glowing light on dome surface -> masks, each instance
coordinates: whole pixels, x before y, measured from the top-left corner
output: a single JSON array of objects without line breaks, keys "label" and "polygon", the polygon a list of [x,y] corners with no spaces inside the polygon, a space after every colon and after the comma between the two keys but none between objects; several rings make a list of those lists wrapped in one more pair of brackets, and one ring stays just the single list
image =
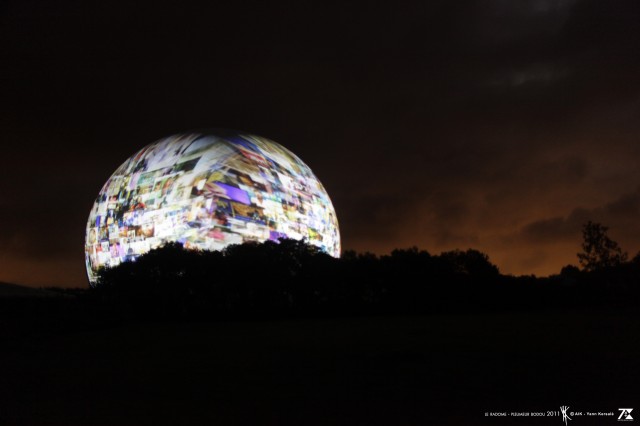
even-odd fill
[{"label": "glowing light on dome surface", "polygon": [[180,242],[187,248],[218,250],[228,245],[252,241],[276,240],[281,237],[304,239],[336,258],[340,253],[340,238],[336,214],[326,191],[307,165],[291,152],[277,143],[261,137],[233,132],[216,132],[175,135],[155,142],[143,148],[123,163],[106,182],[93,205],[86,228],[85,256],[89,281],[95,285],[98,269],[103,266],[115,266],[124,261],[131,260],[167,242]]}]

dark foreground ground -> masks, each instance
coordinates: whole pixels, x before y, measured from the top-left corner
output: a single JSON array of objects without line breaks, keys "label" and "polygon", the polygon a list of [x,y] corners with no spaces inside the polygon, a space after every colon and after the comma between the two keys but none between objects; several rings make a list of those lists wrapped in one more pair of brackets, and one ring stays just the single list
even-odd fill
[{"label": "dark foreground ground", "polygon": [[[569,405],[569,411],[582,412],[584,416],[573,415],[568,425],[617,424],[618,408],[635,408],[636,422],[640,421],[640,314],[624,311],[483,314],[288,320],[261,322],[159,323],[123,325],[95,330],[6,338],[0,356],[0,425],[370,425],[519,424],[563,425],[562,417],[485,418],[485,412],[558,412],[561,405]],[[586,411],[614,412],[614,417],[586,418]]]}]

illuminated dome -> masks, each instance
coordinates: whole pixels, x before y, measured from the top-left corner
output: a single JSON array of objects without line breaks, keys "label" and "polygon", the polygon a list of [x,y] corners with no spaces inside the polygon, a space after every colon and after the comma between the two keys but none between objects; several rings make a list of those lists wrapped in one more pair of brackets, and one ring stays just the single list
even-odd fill
[{"label": "illuminated dome", "polygon": [[97,270],[103,266],[113,266],[136,257],[168,242],[180,242],[187,248],[219,250],[228,245],[252,241],[276,240],[283,237],[306,240],[336,258],[340,253],[340,238],[336,214],[326,191],[307,165],[286,148],[268,139],[238,132],[216,131],[204,133],[180,134],[162,139],[143,148],[123,163],[106,182],[99,194],[90,213],[86,229],[85,252],[89,281],[95,285]]}]

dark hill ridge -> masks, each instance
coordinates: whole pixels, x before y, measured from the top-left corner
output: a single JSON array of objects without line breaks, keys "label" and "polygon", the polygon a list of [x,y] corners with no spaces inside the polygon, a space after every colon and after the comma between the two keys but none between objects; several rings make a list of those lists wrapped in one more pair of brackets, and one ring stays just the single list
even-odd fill
[{"label": "dark hill ridge", "polygon": [[56,293],[42,288],[33,288],[11,283],[0,282],[0,298],[4,298],[39,297],[51,297],[56,296]]}]

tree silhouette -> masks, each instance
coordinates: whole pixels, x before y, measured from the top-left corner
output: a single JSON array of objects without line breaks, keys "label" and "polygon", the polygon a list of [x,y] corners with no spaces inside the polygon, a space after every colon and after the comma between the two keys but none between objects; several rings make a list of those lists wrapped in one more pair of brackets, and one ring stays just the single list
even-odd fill
[{"label": "tree silhouette", "polygon": [[442,253],[440,256],[455,268],[455,272],[463,274],[470,275],[480,278],[496,278],[499,274],[499,269],[489,261],[488,255],[472,248],[465,251],[457,250]]},{"label": "tree silhouette", "polygon": [[599,223],[588,221],[582,228],[583,241],[582,244],[582,252],[577,254],[580,264],[585,271],[595,271],[618,266],[627,261],[627,253],[622,251],[617,242],[610,239],[607,234],[609,228]]}]

